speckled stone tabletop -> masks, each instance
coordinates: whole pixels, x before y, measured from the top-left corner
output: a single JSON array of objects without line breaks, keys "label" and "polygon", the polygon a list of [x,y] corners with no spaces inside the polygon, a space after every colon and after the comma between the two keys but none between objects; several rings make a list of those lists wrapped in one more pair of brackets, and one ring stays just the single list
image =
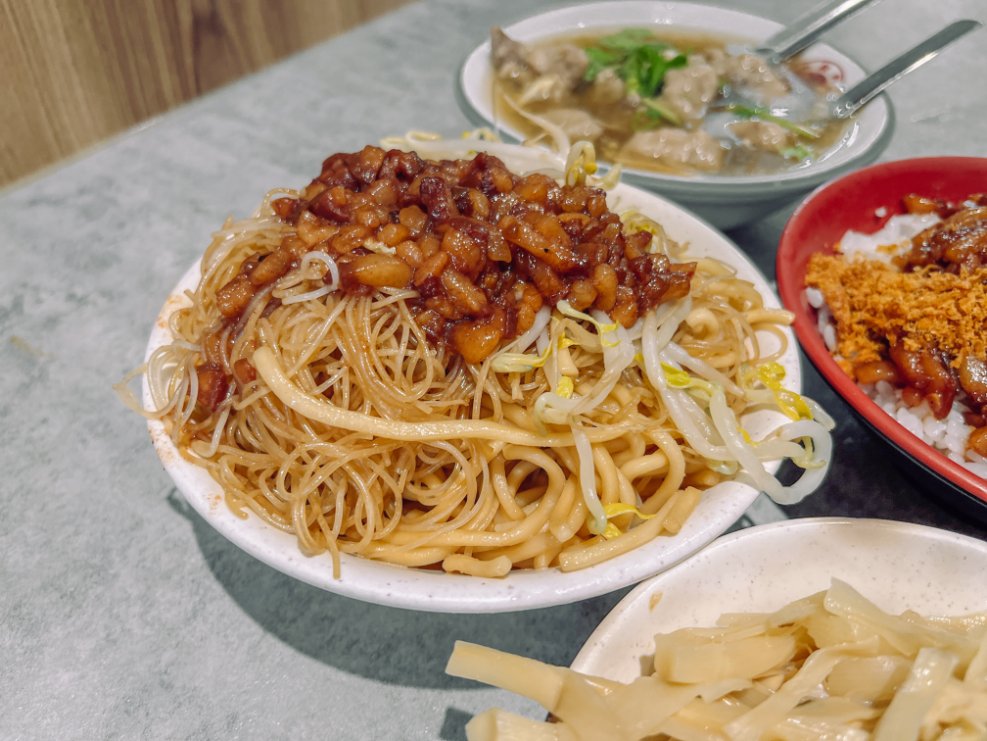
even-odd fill
[{"label": "speckled stone tabletop", "polygon": [[[535,714],[535,708],[503,693],[444,676],[443,667],[454,639],[467,639],[566,665],[622,592],[555,609],[486,616],[424,614],[364,604],[304,585],[273,570],[232,546],[187,507],[156,459],[141,418],[124,408],[110,387],[139,361],[154,317],[168,292],[228,214],[249,214],[269,187],[307,183],[325,156],[414,128],[456,134],[468,126],[453,97],[457,65],[493,25],[517,20],[547,4],[529,1],[429,0],[405,8],[178,109],[0,194],[0,554],[0,739],[462,739],[468,716],[493,704]],[[910,520],[986,538],[987,527],[940,504],[886,445],[859,424],[807,364],[806,390],[839,417],[836,461],[825,486],[803,504],[783,510],[760,500],[741,525],[786,517],[848,515]],[[899,123],[883,159],[936,154],[985,155],[987,31],[980,31],[890,90]],[[885,0],[827,38],[871,69],[955,17],[987,18],[984,0]],[[769,276],[786,211],[730,234]],[[786,22],[810,6],[810,0],[720,0]]]}]

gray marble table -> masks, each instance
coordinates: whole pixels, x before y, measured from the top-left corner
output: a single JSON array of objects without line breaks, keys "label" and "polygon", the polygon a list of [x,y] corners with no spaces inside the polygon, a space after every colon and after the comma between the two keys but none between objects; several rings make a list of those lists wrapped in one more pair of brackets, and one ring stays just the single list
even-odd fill
[{"label": "gray marble table", "polygon": [[[185,106],[0,194],[0,690],[0,739],[293,739],[460,739],[468,716],[495,703],[529,713],[535,708],[504,694],[444,676],[443,667],[454,638],[468,639],[565,665],[621,593],[556,608],[486,617],[421,614],[363,604],[303,585],[268,568],[228,543],[187,507],[157,462],[141,419],[119,404],[110,387],[141,358],[151,322],[167,293],[227,214],[247,214],[270,186],[307,183],[324,156],[414,128],[456,134],[468,126],[452,95],[458,63],[493,24],[510,22],[537,10],[543,2],[430,0],[414,4]],[[824,488],[803,504],[783,510],[760,502],[746,522],[796,516],[849,515],[910,520],[986,538],[987,527],[948,510],[919,486],[886,445],[859,424],[808,365],[805,370],[807,390],[839,417],[837,460]],[[891,90],[899,125],[884,159],[936,154],[985,155],[987,44],[982,30]],[[829,36],[833,43],[871,68],[955,17],[987,17],[984,0],[887,0]],[[730,234],[769,274],[786,211]],[[811,0],[737,0],[734,5],[785,21],[797,16]]]}]

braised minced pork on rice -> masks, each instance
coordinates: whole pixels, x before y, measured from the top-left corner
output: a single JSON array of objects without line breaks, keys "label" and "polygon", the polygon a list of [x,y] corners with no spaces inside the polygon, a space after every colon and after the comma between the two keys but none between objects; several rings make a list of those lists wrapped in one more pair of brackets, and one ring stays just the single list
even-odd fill
[{"label": "braised minced pork on rice", "polygon": [[818,310],[820,332],[842,368],[890,415],[910,431],[978,475],[987,479],[987,238],[987,195],[977,194],[958,204],[915,196],[905,198],[906,213],[891,217],[881,230],[872,234],[847,231],[833,255],[813,254],[806,276],[806,293],[809,303]]}]

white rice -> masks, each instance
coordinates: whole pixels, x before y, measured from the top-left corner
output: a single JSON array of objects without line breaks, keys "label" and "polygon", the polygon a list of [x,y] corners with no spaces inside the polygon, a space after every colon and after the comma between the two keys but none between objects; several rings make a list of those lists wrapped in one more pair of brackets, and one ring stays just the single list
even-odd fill
[{"label": "white rice", "polygon": [[905,214],[892,216],[879,231],[868,234],[851,230],[846,232],[836,250],[849,258],[859,254],[867,258],[890,262],[893,257],[907,250],[910,246],[910,238],[941,220],[936,213],[927,214]]},{"label": "white rice", "polygon": [[955,402],[944,420],[937,419],[924,401],[916,407],[909,407],[902,400],[902,391],[881,380],[876,384],[861,384],[860,388],[880,407],[907,430],[944,454],[953,461],[963,466],[978,476],[987,479],[987,459],[965,449],[967,439],[974,428],[964,422],[963,413],[969,409],[959,402]]},{"label": "white rice", "polygon": [[[906,429],[976,475],[987,480],[987,458],[965,449],[967,440],[974,428],[964,422],[963,413],[970,410],[960,402],[954,402],[945,420],[936,419],[925,401],[912,408],[902,401],[902,391],[881,380],[876,384],[860,384],[860,388],[884,411]],[[870,234],[848,231],[841,240],[838,250],[848,257],[854,256],[890,262],[891,257],[902,252],[909,247],[911,237],[939,221],[935,214],[894,215],[880,231]],[[817,310],[818,329],[828,350],[836,355],[837,349],[836,328],[822,292],[814,288],[806,288],[805,294],[808,304]]]}]

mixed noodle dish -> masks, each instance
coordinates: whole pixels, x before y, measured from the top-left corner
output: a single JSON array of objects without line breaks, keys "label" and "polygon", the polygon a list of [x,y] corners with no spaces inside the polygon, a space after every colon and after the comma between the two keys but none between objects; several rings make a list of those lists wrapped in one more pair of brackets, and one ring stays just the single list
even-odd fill
[{"label": "mixed noodle dish", "polygon": [[892,216],[874,235],[851,232],[844,236],[833,255],[813,254],[806,273],[807,299],[817,309],[821,335],[843,369],[889,414],[911,432],[982,478],[987,479],[987,195],[977,193],[957,203],[911,195],[905,198],[904,213]]},{"label": "mixed noodle dish", "polygon": [[[234,512],[252,514],[295,537],[303,554],[330,553],[338,575],[341,553],[408,566],[498,578],[517,568],[583,569],[680,529],[708,487],[741,478],[781,502],[796,502],[818,485],[829,461],[831,421],[814,402],[788,389],[779,358],[785,349],[788,312],[765,305],[763,296],[726,264],[707,258],[693,259],[644,213],[613,211],[594,172],[592,147],[576,146],[556,171],[513,172],[501,158],[524,149],[475,140],[417,143],[424,153],[372,146],[326,159],[318,176],[304,189],[272,191],[252,218],[226,222],[201,259],[201,280],[168,319],[172,340],[156,349],[142,368],[154,407],[142,412],[163,422],[182,455],[210,471]],[[772,409],[783,422],[757,440],[742,425],[747,412]],[[786,458],[806,470],[796,482],[784,486],[765,465]]]},{"label": "mixed noodle dish", "polygon": [[606,161],[671,175],[723,174],[736,175],[779,172],[796,168],[826,156],[850,134],[853,126],[825,115],[826,97],[835,93],[841,72],[832,64],[793,60],[775,66],[737,41],[708,33],[634,28],[569,36],[523,43],[498,28],[492,30],[490,59],[494,74],[494,101],[498,115],[531,138],[547,134],[554,140],[590,140]]},{"label": "mixed noodle dish", "polygon": [[912,611],[890,615],[844,582],[834,579],[829,590],[796,600],[769,614],[743,613],[722,615],[716,626],[689,628],[655,635],[645,674],[627,684],[464,642],[456,642],[446,672],[510,690],[535,701],[552,714],[552,722],[537,721],[495,708],[476,716],[467,724],[468,741],[634,741],[648,739],[732,741],[833,739],[891,741],[906,739],[983,739],[987,733],[987,613],[924,617]]}]

